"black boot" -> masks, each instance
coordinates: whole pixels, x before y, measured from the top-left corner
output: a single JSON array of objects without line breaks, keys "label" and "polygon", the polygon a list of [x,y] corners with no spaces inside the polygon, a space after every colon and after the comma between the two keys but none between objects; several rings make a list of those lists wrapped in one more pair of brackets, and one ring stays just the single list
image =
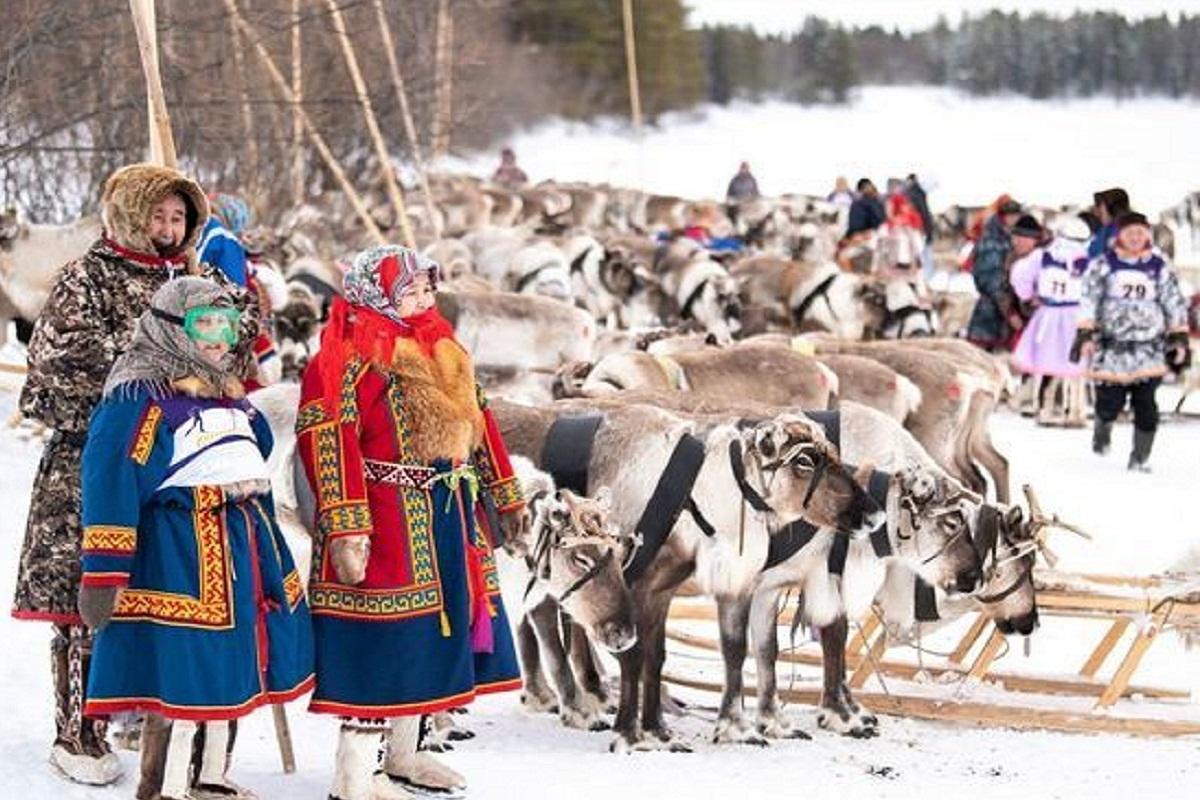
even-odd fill
[{"label": "black boot", "polygon": [[1155,431],[1145,431],[1135,428],[1133,435],[1133,445],[1128,466],[1130,471],[1150,472],[1148,461],[1155,436]]},{"label": "black boot", "polygon": [[1109,451],[1111,442],[1111,436],[1114,423],[1110,421],[1103,421],[1097,417],[1094,422],[1094,430],[1092,448],[1094,452],[1100,455],[1105,455]]}]

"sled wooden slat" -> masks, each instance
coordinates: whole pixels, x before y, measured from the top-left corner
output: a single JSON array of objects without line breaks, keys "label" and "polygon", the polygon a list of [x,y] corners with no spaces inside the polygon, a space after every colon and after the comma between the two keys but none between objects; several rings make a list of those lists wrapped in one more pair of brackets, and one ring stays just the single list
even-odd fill
[{"label": "sled wooden slat", "polygon": [[[991,672],[986,677],[987,681],[999,684],[1009,690],[1029,693],[1092,697],[1099,697],[1108,687],[1109,683],[1095,679],[1047,678],[1002,672]],[[934,679],[947,675],[962,675],[964,671],[961,665],[924,665],[893,659],[879,659],[875,668],[886,677],[911,680],[923,672]],[[1129,684],[1122,695],[1127,697],[1138,695],[1151,699],[1188,700],[1190,692],[1184,689]],[[691,647],[716,651],[719,647],[717,640],[695,634],[680,632],[668,628],[667,639]],[[820,652],[780,650],[778,657],[779,662],[816,667],[823,665]],[[847,654],[848,669],[856,669],[863,655]]]},{"label": "sled wooden slat", "polygon": [[993,629],[991,636],[968,672],[969,677],[981,680],[989,673],[991,666],[1005,642],[1005,636],[997,629]]},{"label": "sled wooden slat", "polygon": [[1131,619],[1127,617],[1118,617],[1112,624],[1101,641],[1080,670],[1079,674],[1084,677],[1091,678],[1095,676],[1131,623]]},{"label": "sled wooden slat", "polygon": [[1156,613],[1151,623],[1138,633],[1108,686],[1097,702],[1096,707],[1103,708],[1113,705],[1125,691],[1133,675],[1149,647],[1157,636],[1173,608],[1169,604]]},{"label": "sled wooden slat", "polygon": [[949,663],[960,666],[965,660],[970,651],[991,622],[986,615],[978,614],[975,620],[949,658]]},{"label": "sled wooden slat", "polygon": [[[861,691],[855,694],[856,701],[876,714],[913,717],[935,721],[971,724],[980,727],[1003,727],[1024,730],[1049,730],[1066,732],[1111,733],[1142,736],[1171,737],[1200,735],[1200,722],[1115,716],[1110,714],[1076,712],[967,701],[950,701],[891,693]],[[821,689],[817,688],[779,688],[780,699],[791,703],[815,705],[820,702]],[[673,685],[712,692],[721,692],[721,684],[665,672],[662,680]],[[743,694],[754,696],[756,689],[748,685]]]},{"label": "sled wooden slat", "polygon": [[846,649],[847,655],[856,655],[861,652],[880,625],[879,615],[873,614],[868,614],[855,634],[850,641]]}]

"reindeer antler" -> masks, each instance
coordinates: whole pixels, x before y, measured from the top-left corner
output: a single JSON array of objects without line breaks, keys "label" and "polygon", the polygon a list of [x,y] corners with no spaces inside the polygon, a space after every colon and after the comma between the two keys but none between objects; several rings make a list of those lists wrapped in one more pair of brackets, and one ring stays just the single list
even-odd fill
[{"label": "reindeer antler", "polygon": [[1024,484],[1022,488],[1029,505],[1032,528],[1035,532],[1035,536],[1042,536],[1050,530],[1057,529],[1073,533],[1089,541],[1093,541],[1093,536],[1075,525],[1061,520],[1057,514],[1046,516],[1043,511],[1032,487],[1028,484]]}]

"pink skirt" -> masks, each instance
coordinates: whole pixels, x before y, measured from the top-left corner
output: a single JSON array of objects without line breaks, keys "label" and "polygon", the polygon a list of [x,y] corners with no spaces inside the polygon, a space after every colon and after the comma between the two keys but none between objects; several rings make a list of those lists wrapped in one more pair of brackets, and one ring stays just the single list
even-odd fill
[{"label": "pink skirt", "polygon": [[1060,377],[1079,377],[1084,373],[1083,365],[1070,363],[1069,352],[1074,339],[1078,306],[1042,306],[1036,310],[1023,331],[1012,357],[1012,366],[1022,373]]}]

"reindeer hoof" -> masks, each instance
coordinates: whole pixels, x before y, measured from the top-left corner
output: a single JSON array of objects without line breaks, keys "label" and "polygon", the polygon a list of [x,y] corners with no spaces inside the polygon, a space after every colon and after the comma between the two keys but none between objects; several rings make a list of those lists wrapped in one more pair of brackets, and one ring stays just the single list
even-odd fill
[{"label": "reindeer hoof", "polygon": [[860,711],[826,709],[819,714],[818,723],[820,727],[847,736],[858,739],[872,738],[878,735],[878,720],[874,715]]},{"label": "reindeer hoof", "polygon": [[549,713],[559,713],[559,707],[556,699],[551,695],[544,696],[527,692],[523,692],[520,697],[520,702],[525,708],[531,712],[538,713],[544,712]]},{"label": "reindeer hoof", "polygon": [[591,732],[602,732],[610,730],[612,726],[606,721],[602,719],[594,719],[587,728]]},{"label": "reindeer hoof", "polygon": [[471,730],[460,727],[455,727],[447,731],[446,737],[450,741],[466,741],[475,738],[476,734]]},{"label": "reindeer hoof", "polygon": [[742,744],[763,747],[769,746],[769,742],[756,730],[745,725],[741,720],[733,719],[723,719],[718,722],[712,738],[713,744]]}]

